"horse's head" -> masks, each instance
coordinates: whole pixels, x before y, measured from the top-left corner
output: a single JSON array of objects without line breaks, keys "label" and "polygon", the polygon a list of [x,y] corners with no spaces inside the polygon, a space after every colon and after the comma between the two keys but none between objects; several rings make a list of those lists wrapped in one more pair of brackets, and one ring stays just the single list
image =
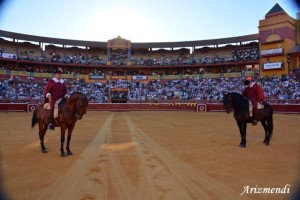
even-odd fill
[{"label": "horse's head", "polygon": [[77,106],[76,118],[79,120],[82,119],[83,115],[87,113],[86,112],[88,106],[88,102],[83,100],[80,100],[78,101],[76,106]]},{"label": "horse's head", "polygon": [[226,112],[226,113],[230,113],[230,112],[232,108],[232,100],[231,93],[228,93],[224,95],[223,100],[223,106]]},{"label": "horse's head", "polygon": [[75,114],[76,119],[80,120],[86,112],[88,105],[88,100],[86,96],[84,94],[80,93],[73,93],[69,99],[70,103],[72,107],[73,114]]}]

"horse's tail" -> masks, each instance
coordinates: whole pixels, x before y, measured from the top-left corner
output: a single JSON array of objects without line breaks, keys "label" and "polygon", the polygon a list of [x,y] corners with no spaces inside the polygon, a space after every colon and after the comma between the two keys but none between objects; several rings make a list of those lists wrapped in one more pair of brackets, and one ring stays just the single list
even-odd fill
[{"label": "horse's tail", "polygon": [[36,124],[37,123],[36,110],[33,112],[32,121],[31,126],[33,129]]}]

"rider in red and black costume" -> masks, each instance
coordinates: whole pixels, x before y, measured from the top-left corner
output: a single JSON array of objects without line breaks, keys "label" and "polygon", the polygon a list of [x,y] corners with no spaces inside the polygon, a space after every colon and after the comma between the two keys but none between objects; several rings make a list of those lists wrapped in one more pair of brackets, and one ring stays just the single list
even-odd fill
[{"label": "rider in red and black costume", "polygon": [[265,98],[263,89],[254,81],[253,82],[252,77],[247,77],[247,81],[246,79],[244,82],[245,87],[242,93],[244,97],[245,97],[251,101],[253,106],[253,120],[252,124],[255,125],[257,125],[258,117],[258,111],[257,102],[263,103],[261,102],[263,102]]},{"label": "rider in red and black costume", "polygon": [[49,102],[50,104],[51,116],[49,119],[48,129],[50,130],[54,130],[53,119],[54,108],[55,106],[56,101],[66,96],[67,96],[67,88],[65,84],[63,79],[61,79],[62,68],[59,68],[55,70],[54,71],[55,77],[54,77],[47,82],[44,92],[45,102]]}]

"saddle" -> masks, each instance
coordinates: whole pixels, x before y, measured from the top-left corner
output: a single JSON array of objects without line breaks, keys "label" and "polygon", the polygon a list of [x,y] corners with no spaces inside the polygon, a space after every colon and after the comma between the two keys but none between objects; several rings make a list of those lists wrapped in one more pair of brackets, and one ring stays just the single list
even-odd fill
[{"label": "saddle", "polygon": [[[65,101],[65,100],[66,99],[62,98],[58,100],[57,100],[54,106],[54,110],[53,117],[54,119],[58,118],[59,110]],[[51,110],[51,106],[49,102],[45,103],[44,104],[44,109],[47,110]]]}]

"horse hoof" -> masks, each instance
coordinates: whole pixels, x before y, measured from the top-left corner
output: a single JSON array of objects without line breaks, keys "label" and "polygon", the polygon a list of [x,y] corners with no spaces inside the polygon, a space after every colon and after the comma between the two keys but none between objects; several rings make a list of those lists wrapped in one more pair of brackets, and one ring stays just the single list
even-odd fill
[{"label": "horse hoof", "polygon": [[262,142],[266,145],[269,145],[269,141],[265,140]]},{"label": "horse hoof", "polygon": [[42,153],[47,153],[47,150],[46,149],[42,149]]},{"label": "horse hoof", "polygon": [[244,144],[240,144],[239,147],[244,148],[247,146]]},{"label": "horse hoof", "polygon": [[70,150],[69,152],[68,150],[67,155],[73,155],[73,154]]},{"label": "horse hoof", "polygon": [[66,154],[65,153],[61,153],[60,156],[62,157],[66,157]]}]

